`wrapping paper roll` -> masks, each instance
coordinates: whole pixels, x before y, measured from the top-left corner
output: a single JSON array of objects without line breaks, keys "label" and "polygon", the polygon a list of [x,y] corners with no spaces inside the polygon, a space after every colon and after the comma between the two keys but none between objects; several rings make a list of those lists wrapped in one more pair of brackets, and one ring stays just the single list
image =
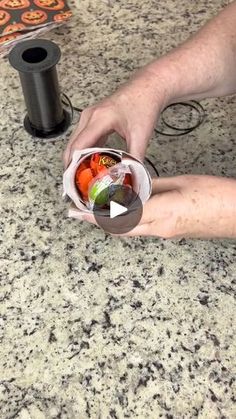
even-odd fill
[{"label": "wrapping paper roll", "polygon": [[60,25],[72,17],[72,12],[68,6],[66,0],[0,0],[0,57],[6,55],[11,50],[14,45],[23,40],[35,38],[49,30]]}]

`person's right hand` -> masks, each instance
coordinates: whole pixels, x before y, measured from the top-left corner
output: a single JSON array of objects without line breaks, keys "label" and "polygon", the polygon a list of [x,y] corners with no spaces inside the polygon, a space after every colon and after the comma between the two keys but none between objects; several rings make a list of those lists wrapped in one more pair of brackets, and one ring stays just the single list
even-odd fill
[{"label": "person's right hand", "polygon": [[128,151],[134,156],[142,160],[145,156],[145,152],[159,114],[167,104],[166,89],[160,79],[158,84],[156,76],[146,67],[136,73],[134,77],[128,82],[120,87],[116,92],[99,103],[84,110],[81,115],[79,122],[70,139],[64,154],[64,164],[66,168],[71,160],[74,150],[104,144],[108,135],[114,132],[118,133],[122,138],[126,140]]}]

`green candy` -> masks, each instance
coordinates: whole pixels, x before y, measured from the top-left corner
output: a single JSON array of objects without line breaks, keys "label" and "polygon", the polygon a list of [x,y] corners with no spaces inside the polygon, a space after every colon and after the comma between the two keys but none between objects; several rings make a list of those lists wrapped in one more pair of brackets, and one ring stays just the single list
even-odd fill
[{"label": "green candy", "polygon": [[101,180],[99,179],[93,184],[89,191],[89,200],[97,205],[104,205],[108,202],[109,198],[109,189],[107,184]]}]

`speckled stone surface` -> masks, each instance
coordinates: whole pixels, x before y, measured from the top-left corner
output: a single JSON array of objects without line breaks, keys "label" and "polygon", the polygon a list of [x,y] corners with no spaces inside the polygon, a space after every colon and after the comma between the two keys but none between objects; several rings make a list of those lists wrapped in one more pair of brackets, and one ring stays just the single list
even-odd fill
[{"label": "speckled stone surface", "polygon": [[[236,241],[167,241],[155,239],[126,239],[112,238],[93,226],[66,218],[67,204],[61,200],[63,168],[60,157],[70,134],[53,141],[34,140],[22,129],[22,118],[25,110],[17,75],[5,59],[0,62],[0,135],[1,139],[0,170],[0,216],[0,419],[75,419],[170,418],[232,419],[236,417],[235,363],[236,343],[235,339]],[[76,15],[71,23],[47,35],[62,48],[62,58],[58,69],[61,87],[78,106],[85,106],[108,94],[136,68],[173,47],[198,28],[225,3],[218,0],[211,1],[137,0],[82,0],[72,4]],[[157,165],[161,174],[198,173],[219,174],[236,177],[236,98],[203,101],[208,116],[201,128],[184,138],[153,137],[149,149],[149,155]]]}]

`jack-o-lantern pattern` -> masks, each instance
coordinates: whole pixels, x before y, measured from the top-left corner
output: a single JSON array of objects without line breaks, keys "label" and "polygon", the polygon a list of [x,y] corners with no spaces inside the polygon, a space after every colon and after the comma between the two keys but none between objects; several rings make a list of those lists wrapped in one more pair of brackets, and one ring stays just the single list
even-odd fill
[{"label": "jack-o-lantern pattern", "polygon": [[25,29],[25,25],[21,23],[14,23],[12,24],[11,24],[7,26],[6,27],[3,31],[3,34],[8,34],[21,31]]},{"label": "jack-o-lantern pattern", "polygon": [[0,49],[0,57],[6,46],[1,46],[5,43],[10,46],[5,48],[10,50],[12,44],[15,39],[22,36],[22,33],[26,34],[28,30],[29,35],[32,27],[36,32],[37,27],[46,26],[54,21],[54,25],[59,24],[69,19],[72,15],[72,13],[67,5],[67,0],[0,0],[0,41],[1,45]]},{"label": "jack-o-lantern pattern", "polygon": [[25,12],[24,12],[21,17],[22,22],[23,22],[30,25],[38,25],[44,23],[47,19],[47,13],[42,10],[30,10]]},{"label": "jack-o-lantern pattern", "polygon": [[15,33],[14,33],[3,36],[0,37],[0,45],[4,43],[8,43],[7,42],[15,40],[20,34],[21,36],[21,34],[17,32]]},{"label": "jack-o-lantern pattern", "polygon": [[8,12],[4,10],[0,10],[0,26],[3,26],[4,25],[10,20],[11,16]]},{"label": "jack-o-lantern pattern", "polygon": [[28,0],[2,0],[0,3],[0,7],[4,8],[5,9],[13,10],[22,9],[26,8],[30,6],[30,1]]},{"label": "jack-o-lantern pattern", "polygon": [[35,5],[38,7],[40,7],[49,10],[60,10],[64,8],[65,4],[66,3],[62,0],[34,0]]},{"label": "jack-o-lantern pattern", "polygon": [[70,11],[65,11],[67,12],[62,13],[64,12],[54,15],[53,19],[55,20],[53,21],[60,22],[64,21],[68,19],[72,16],[72,12]]}]

